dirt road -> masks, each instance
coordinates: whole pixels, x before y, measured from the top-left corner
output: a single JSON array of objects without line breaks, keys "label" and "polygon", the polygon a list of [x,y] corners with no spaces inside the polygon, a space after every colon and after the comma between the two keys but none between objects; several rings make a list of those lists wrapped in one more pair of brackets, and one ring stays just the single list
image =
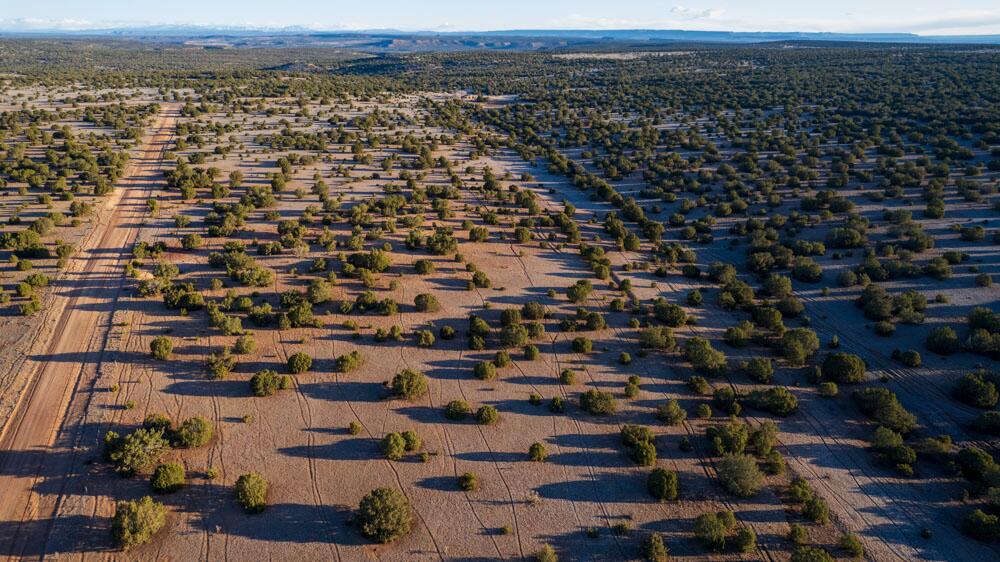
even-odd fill
[{"label": "dirt road", "polygon": [[179,111],[176,106],[164,104],[108,203],[109,208],[92,233],[82,244],[63,278],[55,283],[49,318],[55,325],[41,331],[24,366],[30,378],[12,416],[0,435],[0,489],[4,495],[0,507],[0,555],[15,558],[45,554],[38,548],[45,543],[60,497],[59,493],[38,493],[38,488],[65,474],[74,457],[73,449],[56,442],[56,436],[66,417],[71,397],[78,391],[91,390],[91,382],[99,372],[116,302],[123,289],[123,269],[131,255],[131,247],[143,217],[148,213],[146,201],[161,178],[164,152],[173,135]]}]

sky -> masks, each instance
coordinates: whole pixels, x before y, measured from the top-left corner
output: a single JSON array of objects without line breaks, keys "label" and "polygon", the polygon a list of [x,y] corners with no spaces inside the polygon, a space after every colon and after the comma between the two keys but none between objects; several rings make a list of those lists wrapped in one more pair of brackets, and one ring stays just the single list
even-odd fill
[{"label": "sky", "polygon": [[368,2],[329,0],[0,0],[0,32],[60,29],[78,30],[168,24],[273,28],[297,26],[318,30],[398,29],[402,30],[467,31],[519,29],[666,29],[746,31],[865,32],[907,32],[928,35],[963,35],[1000,34],[1000,0],[830,0],[819,2],[812,0],[685,0],[682,4],[674,0],[381,0]]}]

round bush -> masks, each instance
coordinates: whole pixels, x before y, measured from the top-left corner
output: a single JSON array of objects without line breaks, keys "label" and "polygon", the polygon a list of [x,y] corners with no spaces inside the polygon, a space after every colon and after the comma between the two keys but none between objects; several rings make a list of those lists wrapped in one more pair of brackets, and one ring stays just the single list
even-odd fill
[{"label": "round bush", "polygon": [[235,486],[235,494],[239,503],[247,513],[259,513],[263,511],[266,505],[266,500],[268,488],[268,483],[260,474],[253,472],[241,475],[238,479]]},{"label": "round bush", "polygon": [[165,463],[157,466],[152,475],[150,481],[152,487],[155,492],[162,493],[169,493],[179,490],[186,482],[186,473],[183,465],[176,463]]},{"label": "round bush", "polygon": [[590,339],[582,336],[578,336],[572,340],[572,350],[577,353],[591,353],[593,345]]},{"label": "round bush", "polygon": [[412,516],[412,510],[408,499],[398,490],[387,488],[377,488],[365,496],[360,502],[357,518],[362,534],[371,539],[383,544],[391,542],[409,533],[411,528]]},{"label": "round bush", "polygon": [[747,455],[727,455],[718,463],[717,470],[719,481],[726,490],[739,497],[752,497],[758,493],[763,483],[763,476],[754,458]]},{"label": "round bush", "polygon": [[406,449],[406,441],[401,434],[393,432],[386,435],[382,440],[380,445],[383,456],[389,460],[399,460],[405,455]]},{"label": "round bush", "polygon": [[918,351],[910,349],[905,351],[899,352],[898,354],[894,353],[893,357],[898,360],[902,364],[912,368],[918,368],[922,363],[922,357]]},{"label": "round bush", "polygon": [[458,421],[463,420],[471,413],[471,409],[467,402],[463,400],[453,400],[446,405],[445,410],[445,416],[449,419]]},{"label": "round bush", "polygon": [[840,384],[859,384],[863,379],[866,365],[864,361],[856,355],[843,352],[835,352],[827,355],[822,365],[822,374],[825,379],[831,380]]},{"label": "round bush", "polygon": [[484,405],[477,410],[476,419],[481,425],[494,425],[500,421],[500,415],[497,409],[491,405]]},{"label": "round bush", "polygon": [[126,551],[132,548],[149,542],[156,533],[166,524],[166,510],[162,503],[154,501],[149,495],[137,500],[119,501],[116,505],[116,510],[112,520],[112,536],[116,545]]},{"label": "round bush", "polygon": [[299,374],[308,371],[312,365],[312,358],[308,355],[302,352],[298,352],[289,357],[287,363],[288,370],[292,374]]},{"label": "round bush", "polygon": [[435,312],[441,309],[440,304],[434,295],[427,293],[421,293],[416,296],[414,300],[415,307],[418,312]]},{"label": "round bush", "polygon": [[501,346],[505,348],[521,347],[528,343],[529,333],[527,328],[520,324],[511,324],[505,326],[501,329],[500,338]]},{"label": "round bush", "polygon": [[657,456],[656,448],[654,443],[650,441],[641,441],[632,446],[630,453],[630,456],[635,463],[640,466],[651,466],[655,464]]},{"label": "round bush", "polygon": [[169,358],[173,349],[172,341],[168,338],[163,336],[158,336],[150,342],[151,357],[160,360],[165,360]]},{"label": "round bush", "polygon": [[958,337],[954,330],[949,327],[943,326],[932,329],[926,340],[925,345],[931,351],[943,355],[949,355],[958,350]]},{"label": "round bush", "polygon": [[474,366],[474,373],[475,377],[481,380],[490,380],[496,377],[497,372],[495,363],[488,361],[483,361]]},{"label": "round bush", "polygon": [[256,342],[252,335],[245,335],[237,338],[233,348],[234,353],[241,354],[249,354],[254,352],[256,348]]},{"label": "round bush", "polygon": [[462,490],[468,492],[480,490],[480,480],[477,474],[470,472],[466,472],[459,477],[458,482],[459,486]]},{"label": "round bush", "polygon": [[670,426],[674,426],[683,422],[687,418],[687,413],[680,405],[676,399],[671,399],[657,407],[657,417],[666,424]]},{"label": "round bush", "polygon": [[892,322],[883,320],[883,321],[876,322],[873,326],[873,329],[876,335],[883,337],[890,337],[895,333],[896,329],[895,325]]},{"label": "round bush", "polygon": [[678,496],[678,479],[676,473],[662,468],[656,468],[650,474],[647,479],[647,489],[652,496],[661,501],[676,500]]},{"label": "round bush", "polygon": [[542,443],[536,442],[531,445],[528,452],[530,460],[536,462],[541,462],[546,460],[548,455],[545,447]]},{"label": "round bush", "polygon": [[392,379],[391,386],[395,394],[407,400],[413,400],[422,397],[428,391],[428,384],[427,377],[422,373],[408,369],[404,369]]},{"label": "round bush", "polygon": [[174,435],[175,441],[180,447],[187,448],[194,448],[206,445],[211,439],[214,433],[214,425],[204,417],[200,416],[196,416],[186,420],[180,424]]},{"label": "round bush", "polygon": [[839,392],[839,389],[836,383],[828,381],[820,383],[818,388],[820,395],[826,397],[831,398],[837,396]]}]

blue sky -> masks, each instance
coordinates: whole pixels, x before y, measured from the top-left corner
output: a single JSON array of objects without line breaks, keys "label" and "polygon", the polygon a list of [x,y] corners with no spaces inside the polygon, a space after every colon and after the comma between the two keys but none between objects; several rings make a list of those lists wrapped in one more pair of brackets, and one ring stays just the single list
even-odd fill
[{"label": "blue sky", "polygon": [[0,0],[0,30],[69,29],[156,24],[186,24],[266,27],[301,26],[325,30],[390,28],[409,30],[585,29],[639,28],[756,31],[905,32],[925,34],[1000,34],[1000,0],[959,0],[948,2],[925,0],[830,0],[823,2],[804,0],[718,0],[677,2],[668,0],[461,0],[386,0],[370,2],[327,0]]}]

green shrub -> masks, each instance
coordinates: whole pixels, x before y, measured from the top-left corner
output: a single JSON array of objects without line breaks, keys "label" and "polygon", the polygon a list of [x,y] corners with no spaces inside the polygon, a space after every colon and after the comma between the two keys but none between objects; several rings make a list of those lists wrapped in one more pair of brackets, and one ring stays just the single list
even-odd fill
[{"label": "green shrub", "polygon": [[156,502],[149,495],[137,500],[119,501],[116,505],[116,510],[112,520],[112,536],[115,543],[118,547],[126,551],[150,541],[154,535],[162,529],[166,522],[166,510],[162,503]]},{"label": "green shrub", "polygon": [[153,491],[160,493],[168,493],[178,491],[186,482],[186,474],[183,465],[176,463],[165,463],[157,466],[152,475],[150,481]]},{"label": "green shrub", "polygon": [[656,448],[654,443],[650,441],[643,441],[637,443],[631,447],[630,456],[635,463],[640,466],[651,466],[655,464],[657,456]]},{"label": "green shrub", "polygon": [[639,333],[639,343],[642,348],[667,351],[672,350],[676,347],[676,342],[670,328],[662,326],[653,326],[642,329]]},{"label": "green shrub", "polygon": [[901,405],[893,392],[884,388],[868,388],[855,391],[854,396],[863,411],[882,425],[904,435],[916,428],[916,418]]},{"label": "green shrub", "polygon": [[181,423],[174,434],[174,439],[178,446],[184,448],[194,448],[204,446],[210,441],[214,433],[214,427],[212,423],[202,416],[194,416]]},{"label": "green shrub", "polygon": [[894,354],[894,358],[904,365],[913,368],[921,367],[922,361],[922,357],[918,351],[911,349],[899,353],[898,355]]},{"label": "green shrub", "polygon": [[400,434],[404,441],[404,448],[406,452],[418,452],[422,447],[423,441],[416,432],[412,430],[406,430]]},{"label": "green shrub", "polygon": [[360,502],[357,519],[362,534],[371,539],[383,544],[391,542],[409,533],[411,528],[412,516],[412,511],[408,498],[397,490],[388,488],[377,488],[365,496]]},{"label": "green shrub", "polygon": [[256,348],[256,340],[250,335],[244,335],[237,338],[233,347],[233,351],[238,354],[249,354],[254,352]]},{"label": "green shrub", "polygon": [[463,420],[471,413],[471,409],[467,402],[463,400],[453,400],[446,405],[445,410],[445,416],[449,419],[458,421]]},{"label": "green shrub", "polygon": [[502,327],[500,334],[500,343],[503,348],[521,347],[527,344],[529,339],[529,333],[527,328],[520,324],[512,324]]},{"label": "green shrub", "polygon": [[120,474],[128,476],[141,472],[158,463],[161,457],[169,448],[169,442],[164,438],[162,429],[149,429],[141,428],[121,438],[114,432],[108,432],[105,436],[105,457],[114,464],[114,470]]},{"label": "green shrub", "polygon": [[458,479],[459,486],[462,490],[467,492],[478,491],[481,485],[479,476],[477,474],[470,472],[465,472]]},{"label": "green shrub", "polygon": [[610,393],[604,392],[595,389],[591,389],[581,395],[580,400],[580,404],[582,409],[593,415],[610,415],[616,413],[617,405],[615,399]]},{"label": "green shrub", "polygon": [[856,355],[842,352],[835,352],[827,355],[822,365],[822,374],[825,379],[831,380],[840,384],[856,384],[863,381],[866,366],[864,361]]},{"label": "green shrub", "polygon": [[747,527],[741,527],[737,532],[733,540],[733,544],[737,552],[744,553],[749,553],[756,549],[757,543],[757,537],[753,530]]},{"label": "green shrub", "polygon": [[577,353],[591,353],[593,345],[590,339],[582,336],[578,336],[572,340],[572,350]]},{"label": "green shrub", "polygon": [[511,365],[512,361],[510,355],[507,351],[501,350],[496,353],[494,357],[493,364],[498,368],[504,368]]},{"label": "green shrub", "polygon": [[837,396],[839,392],[839,389],[836,383],[827,381],[819,384],[818,389],[820,395],[828,398]]},{"label": "green shrub", "polygon": [[785,417],[793,414],[797,411],[798,405],[797,398],[787,388],[781,387],[775,387],[764,390],[754,391],[750,396],[750,400],[754,407],[761,409],[778,416]]},{"label": "green shrub", "polygon": [[559,559],[557,554],[553,547],[547,544],[543,544],[535,554],[535,558],[536,562],[558,562]]},{"label": "green shrub", "polygon": [[500,422],[500,415],[497,409],[491,405],[484,405],[477,410],[476,417],[477,422],[483,425],[493,425]]},{"label": "green shrub", "polygon": [[441,307],[440,304],[434,295],[427,293],[421,293],[416,296],[414,300],[415,307],[418,312],[435,312],[439,311]]},{"label": "green shrub", "polygon": [[422,373],[408,369],[404,369],[393,378],[391,382],[391,387],[396,395],[408,400],[414,400],[419,398],[426,394],[428,387],[427,377]]},{"label": "green shrub", "polygon": [[718,464],[717,469],[719,481],[726,490],[739,497],[752,497],[758,493],[763,483],[763,476],[758,467],[755,459],[747,455],[737,454],[725,455]]},{"label": "green shrub", "polygon": [[647,479],[647,489],[652,496],[660,501],[677,500],[679,488],[677,474],[662,468],[655,468],[650,474]]},{"label": "green shrub", "polygon": [[931,351],[943,355],[950,355],[958,350],[959,344],[957,335],[953,329],[945,326],[932,329],[925,342],[926,347]]},{"label": "green shrub", "polygon": [[560,374],[559,379],[560,383],[564,385],[571,385],[575,384],[576,380],[576,374],[573,370],[569,369],[563,369]]},{"label": "green shrub", "polygon": [[725,370],[727,361],[725,354],[713,348],[708,340],[700,337],[692,337],[685,342],[684,349],[685,356],[696,371],[707,373],[719,373]]},{"label": "green shrub", "polygon": [[657,411],[657,417],[666,424],[670,426],[677,425],[685,421],[687,414],[686,412],[675,399],[670,399],[665,403],[658,406]]},{"label": "green shrub", "polygon": [[723,552],[726,546],[727,536],[736,524],[735,515],[730,511],[722,511],[715,513],[706,513],[701,515],[696,518],[694,526],[694,532],[695,536],[703,545],[717,552]]},{"label": "green shrub", "polygon": [[995,376],[989,375],[984,371],[967,373],[956,381],[953,391],[954,395],[961,401],[971,406],[982,408],[992,408],[997,405],[1000,395],[997,389]]},{"label": "green shrub", "polygon": [[150,348],[152,357],[159,360],[165,360],[169,358],[173,349],[173,343],[169,338],[162,336],[158,336],[150,342]]},{"label": "green shrub", "polygon": [[279,390],[286,389],[291,386],[291,378],[286,375],[280,375],[272,370],[266,369],[258,372],[251,378],[250,383],[251,389],[254,395],[260,397],[272,396]]},{"label": "green shrub", "polygon": [[312,358],[308,355],[302,352],[298,352],[288,357],[287,364],[288,369],[291,374],[298,374],[306,372],[312,367]]},{"label": "green shrub", "polygon": [[825,502],[819,497],[814,497],[807,501],[802,510],[802,515],[813,522],[820,524],[826,524],[829,520],[829,508]]},{"label": "green shrub", "polygon": [[793,553],[791,557],[791,562],[833,562],[833,558],[822,548],[806,546],[799,546]]},{"label": "green shrub", "polygon": [[338,372],[345,373],[351,372],[359,368],[363,363],[363,356],[358,350],[354,350],[348,353],[338,356],[335,361],[335,367]]},{"label": "green shrub", "polygon": [[669,553],[662,537],[659,533],[651,533],[644,539],[642,548],[644,557],[647,562],[667,562]]},{"label": "green shrub", "polygon": [[1000,518],[996,515],[986,513],[979,509],[975,509],[966,516],[962,524],[962,531],[967,535],[977,540],[985,542],[996,542],[1000,541]]},{"label": "green shrub", "polygon": [[788,361],[794,365],[803,365],[819,348],[819,341],[814,331],[806,328],[795,328],[787,331],[782,337],[780,344],[780,349],[782,354]]},{"label": "green shrub", "polygon": [[864,549],[861,541],[855,534],[848,533],[841,536],[839,543],[840,548],[844,550],[850,558],[859,559],[864,556]]},{"label": "green shrub", "polygon": [[247,513],[259,513],[263,511],[266,505],[267,494],[268,490],[268,483],[259,473],[251,472],[242,475],[238,478],[235,487],[235,492],[238,502]]},{"label": "green shrub", "polygon": [[795,477],[791,482],[789,489],[789,494],[795,501],[804,503],[813,499],[814,493],[807,480],[801,477]]},{"label": "green shrub", "polygon": [[495,363],[488,361],[482,361],[474,367],[473,373],[476,378],[482,380],[491,380],[496,377],[497,372]]},{"label": "green shrub", "polygon": [[747,373],[755,381],[766,384],[771,382],[773,378],[774,370],[770,359],[761,357],[754,357],[749,360],[747,364]]},{"label": "green shrub", "polygon": [[548,455],[545,446],[541,443],[537,442],[532,444],[529,448],[529,460],[536,462],[541,462],[546,460]]},{"label": "green shrub", "polygon": [[571,302],[579,304],[587,300],[593,289],[592,285],[589,280],[579,280],[567,290],[567,297]]},{"label": "green shrub", "polygon": [[405,455],[406,449],[406,442],[403,436],[395,431],[386,435],[382,440],[380,445],[383,456],[389,460],[399,460]]},{"label": "green shrub", "polygon": [[224,348],[215,352],[211,353],[207,362],[206,366],[214,379],[223,379],[235,368],[236,360],[232,356],[229,348]]},{"label": "green shrub", "polygon": [[806,529],[802,526],[796,523],[792,523],[788,533],[786,536],[787,540],[793,544],[800,545],[808,541],[808,534]]}]

